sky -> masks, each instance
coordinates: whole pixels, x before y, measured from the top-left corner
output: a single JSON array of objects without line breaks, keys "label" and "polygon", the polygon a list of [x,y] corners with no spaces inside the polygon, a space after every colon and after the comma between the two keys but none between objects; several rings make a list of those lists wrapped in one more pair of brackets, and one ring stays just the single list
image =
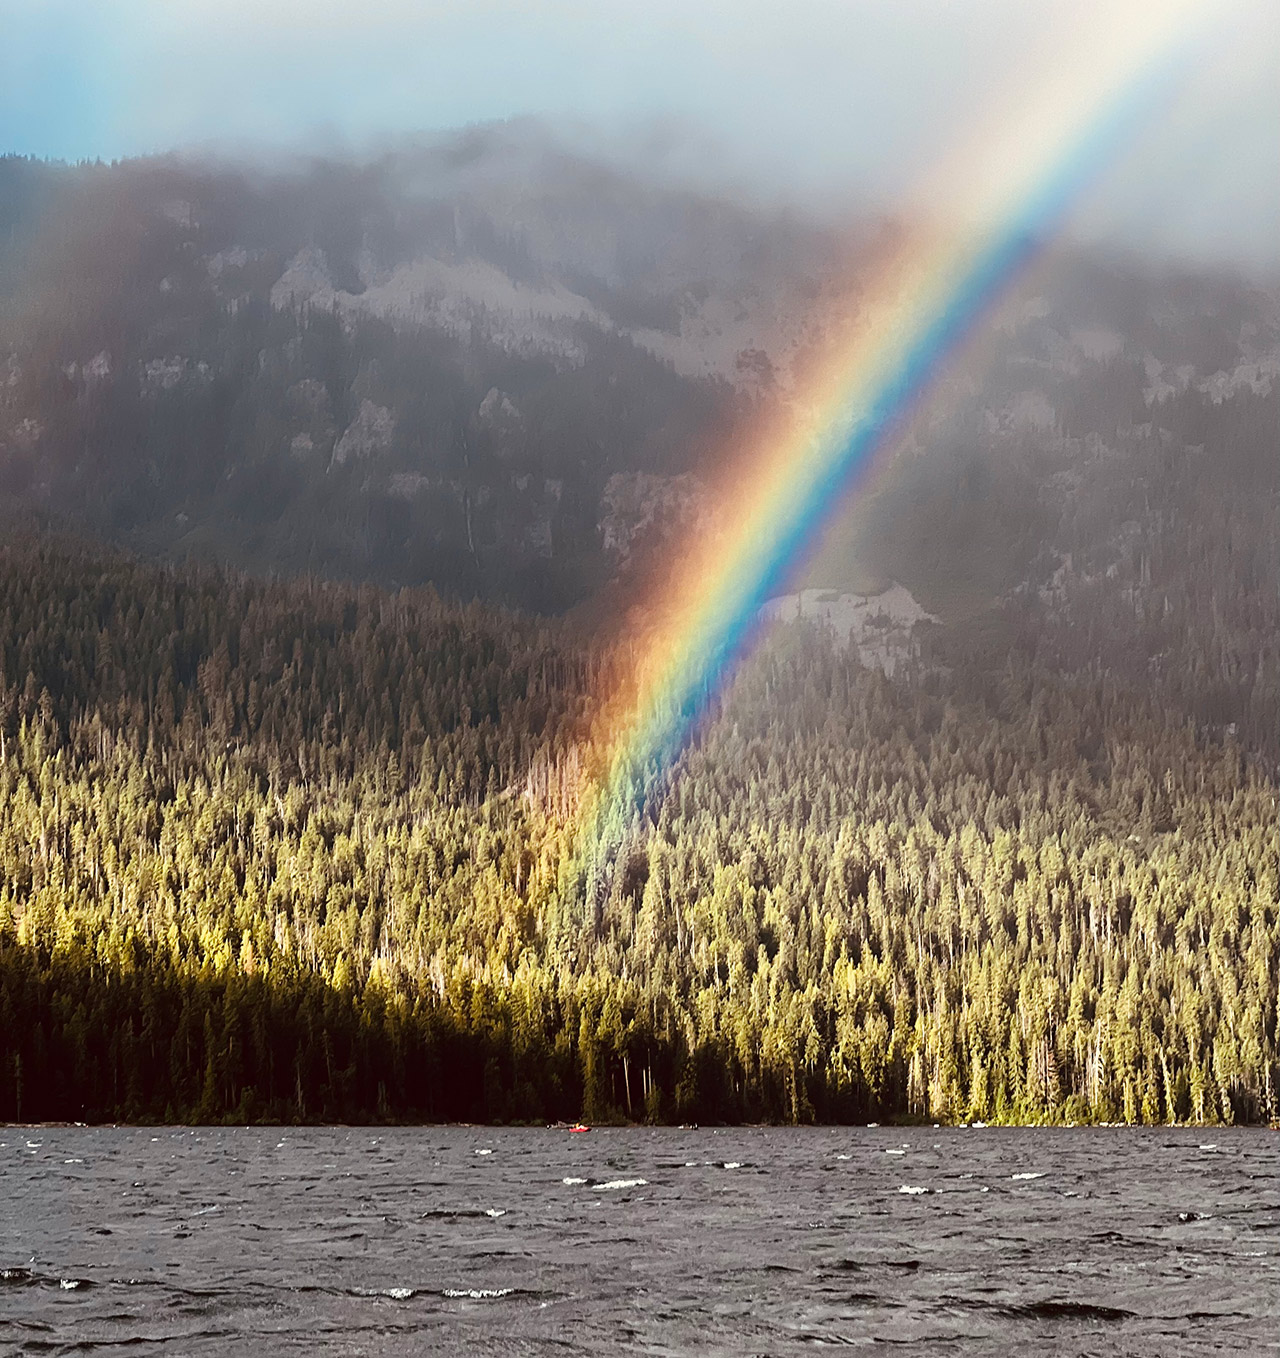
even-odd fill
[{"label": "sky", "polygon": [[[368,149],[389,138],[533,114],[582,145],[720,190],[735,187],[819,207],[897,195],[940,158],[995,91],[1056,57],[1055,45],[1065,23],[1088,33],[1088,0],[550,0],[77,0],[0,0],[0,150],[76,160],[181,150]],[[1116,167],[1085,219],[1085,231],[1160,251],[1280,266],[1280,7],[1269,0],[1224,0],[1205,29],[1203,52],[1179,100]]]}]

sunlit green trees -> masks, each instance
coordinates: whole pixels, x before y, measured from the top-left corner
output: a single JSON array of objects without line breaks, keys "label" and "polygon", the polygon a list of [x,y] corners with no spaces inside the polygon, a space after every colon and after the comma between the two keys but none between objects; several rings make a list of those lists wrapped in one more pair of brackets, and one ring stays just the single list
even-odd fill
[{"label": "sunlit green trees", "polygon": [[588,906],[562,875],[579,772],[594,762],[592,693],[614,660],[561,627],[409,593],[154,568],[67,544],[12,543],[0,556],[0,1118],[371,1119],[417,1118],[860,1119],[1211,1121],[1276,1117],[1278,945],[1276,787],[1250,749],[1152,688],[1037,660],[1034,637],[1003,688],[962,656],[938,654],[892,684],[812,629],[785,629],[739,677],[644,815],[627,829]]}]

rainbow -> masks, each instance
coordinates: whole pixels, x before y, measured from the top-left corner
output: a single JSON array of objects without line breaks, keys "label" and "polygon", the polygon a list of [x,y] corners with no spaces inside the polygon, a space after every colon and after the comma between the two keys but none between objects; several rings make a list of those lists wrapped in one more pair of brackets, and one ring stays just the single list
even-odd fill
[{"label": "rainbow", "polygon": [[782,583],[840,498],[866,483],[935,379],[1121,144],[1169,95],[1199,48],[1204,0],[1109,0],[1055,39],[1049,60],[1028,87],[988,118],[922,189],[922,203],[947,205],[945,230],[924,211],[861,284],[858,311],[794,401],[784,425],[763,431],[754,448],[732,459],[733,486],[724,497],[724,531],[691,545],[656,606],[657,622],[645,644],[646,657],[624,691],[606,704],[602,762],[581,798],[570,874],[589,896],[599,890],[598,870],[633,818],[644,790],[677,757],[693,724],[755,638],[761,606]]}]

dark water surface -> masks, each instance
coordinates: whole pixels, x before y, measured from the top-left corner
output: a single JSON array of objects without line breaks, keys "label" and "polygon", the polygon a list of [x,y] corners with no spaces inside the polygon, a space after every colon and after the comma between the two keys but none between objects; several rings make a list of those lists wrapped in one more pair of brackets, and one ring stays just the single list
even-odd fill
[{"label": "dark water surface", "polygon": [[792,1354],[835,1343],[921,1354],[1280,1354],[1280,1140],[1267,1130],[633,1129],[589,1132],[504,1129],[0,1129],[0,1353],[83,1353],[124,1347],[132,1354]]}]

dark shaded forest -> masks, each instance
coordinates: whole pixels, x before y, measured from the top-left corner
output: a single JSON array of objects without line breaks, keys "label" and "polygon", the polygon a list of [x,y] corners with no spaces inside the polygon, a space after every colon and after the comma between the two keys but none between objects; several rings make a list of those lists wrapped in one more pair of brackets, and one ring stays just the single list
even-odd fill
[{"label": "dark shaded forest", "polygon": [[[1235,631],[1235,654],[1272,678],[1223,690],[1214,714],[1189,711],[1178,684],[1101,669],[1087,645],[1073,663],[1064,626],[1028,604],[1005,611],[999,661],[970,637],[924,636],[898,679],[864,668],[834,636],[802,623],[776,629],[624,829],[593,903],[562,871],[581,775],[600,760],[592,721],[621,657],[564,625],[443,601],[431,591],[263,581],[210,569],[159,567],[65,541],[11,541],[0,554],[0,1119],[249,1120],[453,1119],[1232,1121],[1276,1118],[1279,859],[1273,755],[1245,737],[1275,711],[1274,631]],[[1199,635],[1184,628],[1174,671],[1186,673]]]}]

